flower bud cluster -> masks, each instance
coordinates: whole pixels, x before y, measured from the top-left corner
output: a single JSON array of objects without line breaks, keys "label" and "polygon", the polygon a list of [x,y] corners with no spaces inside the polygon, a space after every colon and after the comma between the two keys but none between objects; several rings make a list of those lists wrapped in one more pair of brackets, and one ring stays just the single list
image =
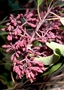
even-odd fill
[{"label": "flower bud cluster", "polygon": [[[27,9],[25,14],[19,14],[15,17],[11,14],[9,18],[11,20],[7,23],[6,24],[7,28],[2,28],[2,30],[8,32],[7,38],[8,44],[3,45],[2,47],[5,48],[7,53],[10,52],[12,52],[11,59],[13,63],[14,67],[13,65],[13,70],[16,74],[17,72],[17,78],[21,78],[20,79],[25,75],[27,79],[29,79],[31,83],[36,79],[36,75],[38,75],[38,73],[43,73],[45,70],[45,68],[42,62],[38,61],[36,61],[35,62],[34,57],[43,56],[47,56],[51,54],[52,54],[52,50],[51,50],[44,44],[48,41],[53,41],[58,42],[63,44],[64,43],[63,39],[64,35],[64,31],[61,31],[60,28],[61,24],[59,20],[47,21],[45,19],[45,21],[42,25],[39,30],[36,31],[36,28],[39,22],[39,17],[38,19],[37,12],[35,11],[30,11]],[[43,18],[46,13],[46,12],[42,11],[41,16],[42,20]]]}]

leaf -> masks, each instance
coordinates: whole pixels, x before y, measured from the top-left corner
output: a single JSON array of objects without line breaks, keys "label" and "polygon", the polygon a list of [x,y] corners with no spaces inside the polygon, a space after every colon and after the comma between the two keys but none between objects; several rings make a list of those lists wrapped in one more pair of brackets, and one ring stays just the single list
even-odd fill
[{"label": "leaf", "polygon": [[15,0],[8,0],[8,5],[12,11],[12,9],[19,9],[19,7],[18,3],[15,3]]},{"label": "leaf", "polygon": [[60,68],[62,64],[61,62],[60,62],[56,64],[48,68],[48,69],[43,75],[43,76],[49,74],[53,73],[54,72]]},{"label": "leaf", "polygon": [[57,48],[60,50],[62,55],[64,55],[64,45],[58,44],[60,43],[52,42],[47,42],[46,45],[53,50],[55,50]]},{"label": "leaf", "polygon": [[1,30],[0,30],[0,35],[7,35],[9,33]]},{"label": "leaf", "polygon": [[9,33],[5,32],[0,32],[0,35],[7,35]]},{"label": "leaf", "polygon": [[60,59],[61,55],[60,49],[56,48],[53,52],[53,54],[49,56],[45,57],[35,57],[34,60],[40,61],[45,65],[50,65],[55,63]]},{"label": "leaf", "polygon": [[2,84],[6,85],[7,83],[6,77],[5,77],[2,75],[0,75],[0,82],[2,82]]},{"label": "leaf", "polygon": [[0,24],[0,28],[7,28],[7,26],[1,25]]},{"label": "leaf", "polygon": [[60,22],[61,20],[62,25],[64,25],[64,17],[60,17]]},{"label": "leaf", "polygon": [[64,1],[63,0],[58,2],[60,7],[63,7],[64,5]]},{"label": "leaf", "polygon": [[36,40],[36,41],[33,42],[33,45],[36,46],[42,46],[42,43]]},{"label": "leaf", "polygon": [[43,0],[37,0],[37,5],[38,7],[42,4]]}]

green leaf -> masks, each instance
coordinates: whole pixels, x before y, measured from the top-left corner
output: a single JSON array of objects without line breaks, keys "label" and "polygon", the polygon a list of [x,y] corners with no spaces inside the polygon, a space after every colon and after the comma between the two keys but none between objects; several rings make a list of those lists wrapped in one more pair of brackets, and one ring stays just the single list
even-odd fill
[{"label": "green leaf", "polygon": [[0,35],[7,35],[9,33],[1,30],[0,30]]},{"label": "green leaf", "polygon": [[2,84],[6,85],[7,83],[6,77],[5,77],[2,75],[0,75],[0,82],[2,82]]},{"label": "green leaf", "polygon": [[7,26],[1,25],[0,24],[0,28],[7,28]]},{"label": "green leaf", "polygon": [[37,5],[38,7],[42,4],[43,0],[37,0]]},{"label": "green leaf", "polygon": [[48,69],[43,75],[43,76],[49,74],[53,73],[54,72],[60,68],[62,64],[61,62],[60,62],[56,64],[48,68]]},{"label": "green leaf", "polygon": [[60,50],[62,55],[64,55],[64,45],[54,42],[47,42],[46,45],[53,50],[55,50],[57,48]]},{"label": "green leaf", "polygon": [[42,46],[42,43],[36,40],[33,42],[34,47],[35,46]]},{"label": "green leaf", "polygon": [[3,35],[7,35],[9,33],[5,32],[0,32],[0,36]]},{"label": "green leaf", "polygon": [[40,61],[45,65],[50,65],[55,63],[59,60],[61,56],[61,52],[60,49],[56,48],[53,52],[53,54],[49,56],[45,57],[35,57],[34,60]]},{"label": "green leaf", "polygon": [[63,7],[64,5],[64,1],[59,1],[58,3],[60,7]]},{"label": "green leaf", "polygon": [[18,3],[15,3],[15,0],[8,0],[8,5],[12,11],[14,9],[19,9],[19,7]]}]

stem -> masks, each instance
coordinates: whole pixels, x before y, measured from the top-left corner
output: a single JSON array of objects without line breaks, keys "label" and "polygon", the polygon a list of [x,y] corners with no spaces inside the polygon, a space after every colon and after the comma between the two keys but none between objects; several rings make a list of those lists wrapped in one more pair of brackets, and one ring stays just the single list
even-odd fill
[{"label": "stem", "polygon": [[50,12],[51,9],[49,9],[43,19],[44,20],[41,20],[38,24],[36,28],[36,31],[38,31],[41,26],[44,22],[46,18]]},{"label": "stem", "polygon": [[53,1],[54,0],[51,0],[50,5],[49,3],[48,10],[50,8]]},{"label": "stem", "polygon": [[49,19],[45,19],[49,21],[52,20],[58,20],[60,18],[51,18]]},{"label": "stem", "polygon": [[[50,6],[52,2],[50,2],[50,4],[48,8],[47,12],[43,19],[44,20],[41,20],[38,24],[36,28],[36,31],[38,31],[41,26],[45,21],[46,18],[49,14],[51,10],[56,3],[54,3],[50,8]],[[52,0],[52,1],[53,1],[54,0]]]},{"label": "stem", "polygon": [[58,18],[59,20],[60,18],[61,17],[53,12],[49,12]]},{"label": "stem", "polygon": [[51,80],[62,79],[60,78],[64,77],[64,74],[60,74],[60,75],[55,76],[51,78]]},{"label": "stem", "polygon": [[41,20],[41,19],[39,11],[39,7],[37,7],[38,16],[40,20]]},{"label": "stem", "polygon": [[25,22],[21,25],[23,27],[26,23],[27,25],[27,21]]},{"label": "stem", "polygon": [[12,72],[11,73],[11,78],[13,83],[15,83],[15,82]]},{"label": "stem", "polygon": [[49,8],[46,14],[43,19],[42,21],[41,19],[37,26],[35,32],[34,31],[31,39],[31,43],[36,33],[44,22],[46,18],[50,12],[53,6],[51,6],[50,10]]},{"label": "stem", "polygon": [[2,21],[1,20],[0,25],[9,21],[11,20],[4,20],[6,21]]}]

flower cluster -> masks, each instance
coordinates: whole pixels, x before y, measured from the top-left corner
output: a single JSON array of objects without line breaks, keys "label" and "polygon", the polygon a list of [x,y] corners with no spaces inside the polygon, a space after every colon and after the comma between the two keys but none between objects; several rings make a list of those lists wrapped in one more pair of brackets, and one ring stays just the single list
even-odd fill
[{"label": "flower cluster", "polygon": [[26,56],[26,58],[20,61],[16,60],[15,59],[13,70],[14,71],[17,73],[17,78],[21,78],[20,79],[25,75],[26,75],[26,78],[30,80],[31,84],[36,78],[34,77],[39,74],[37,73],[43,73],[43,71],[45,71],[44,65],[40,62],[36,61],[32,60],[34,59],[28,59]]},{"label": "flower cluster", "polygon": [[[36,28],[39,22],[39,17],[38,19],[37,12],[35,11],[30,11],[27,9],[25,14],[19,14],[15,17],[11,14],[9,19],[11,20],[7,23],[6,22],[7,28],[2,28],[2,30],[8,32],[7,38],[8,42],[8,45],[4,45],[1,47],[5,48],[7,53],[10,52],[12,52],[11,60],[12,60],[14,66],[13,67],[13,71],[17,73],[17,77],[20,78],[21,78],[25,75],[27,79],[29,79],[31,83],[36,79],[36,75],[38,75],[38,73],[43,73],[45,70],[45,68],[42,62],[38,61],[36,61],[35,62],[34,57],[43,56],[47,56],[51,54],[52,54],[52,50],[51,50],[44,44],[48,41],[53,41],[64,44],[63,36],[64,38],[64,30],[61,31],[60,28],[61,24],[59,20],[50,20],[52,21],[45,20],[45,21],[42,25],[39,30],[36,31]],[[47,12],[42,11],[41,16],[42,20],[43,18],[46,13]],[[49,19],[49,18],[50,17],[46,18]],[[50,16],[52,16],[51,14]]]}]

